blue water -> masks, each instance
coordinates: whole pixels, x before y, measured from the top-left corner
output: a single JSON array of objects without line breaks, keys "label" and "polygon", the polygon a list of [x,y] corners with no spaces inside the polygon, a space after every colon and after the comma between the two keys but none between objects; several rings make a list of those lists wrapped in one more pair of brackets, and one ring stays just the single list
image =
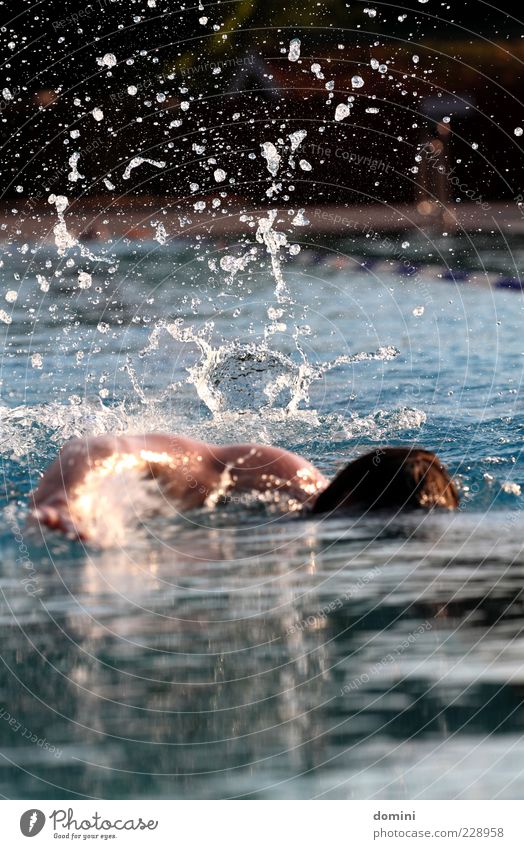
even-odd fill
[{"label": "blue water", "polygon": [[[92,287],[79,290],[76,271],[90,265],[82,260],[53,277],[57,253],[40,247],[27,256],[10,249],[4,258],[2,291],[17,290],[12,325],[1,324],[3,520],[1,539],[0,794],[17,798],[133,797],[368,798],[520,798],[522,794],[524,665],[522,441],[524,419],[520,391],[524,358],[522,293],[488,287],[481,271],[476,282],[445,281],[430,257],[411,278],[383,262],[337,268],[337,251],[304,252],[284,269],[290,300],[277,303],[273,277],[259,264],[228,282],[207,267],[218,246],[152,245],[120,247],[115,264],[91,263]],[[449,515],[282,521],[262,509],[227,509],[156,518],[123,513],[114,494],[120,537],[104,548],[86,547],[49,533],[43,541],[24,528],[27,493],[67,437],[80,434],[146,429],[179,431],[214,441],[269,441],[303,454],[328,474],[370,445],[420,443],[438,452],[456,477],[462,493],[462,510]],[[307,398],[288,409],[300,365],[316,369]],[[338,356],[378,352],[390,345],[399,355],[325,367]],[[264,390],[274,378],[295,376],[269,407]],[[217,357],[208,361],[194,340],[200,331]],[[188,331],[183,342],[157,323],[161,320]],[[204,400],[210,387],[223,406],[212,412]],[[503,266],[487,245],[482,262]],[[51,291],[41,292],[35,274],[46,274]],[[269,331],[268,306],[282,311]],[[30,362],[34,353],[42,357],[41,369]]]}]

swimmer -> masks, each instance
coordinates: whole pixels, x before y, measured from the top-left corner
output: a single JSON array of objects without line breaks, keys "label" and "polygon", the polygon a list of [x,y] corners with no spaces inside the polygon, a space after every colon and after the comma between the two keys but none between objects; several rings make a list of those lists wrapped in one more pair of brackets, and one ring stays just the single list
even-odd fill
[{"label": "swimmer", "polygon": [[457,490],[447,471],[435,454],[420,448],[390,447],[378,448],[350,462],[330,481],[304,458],[274,446],[246,444],[220,446],[197,441],[183,436],[157,433],[139,435],[108,435],[70,440],[44,474],[32,497],[32,520],[80,539],[90,539],[85,520],[88,507],[85,495],[91,482],[132,470],[144,478],[155,481],[164,499],[184,511],[248,495],[264,501],[278,501],[284,512],[328,515],[345,511],[365,513],[369,511],[442,508],[455,509],[458,505]]}]

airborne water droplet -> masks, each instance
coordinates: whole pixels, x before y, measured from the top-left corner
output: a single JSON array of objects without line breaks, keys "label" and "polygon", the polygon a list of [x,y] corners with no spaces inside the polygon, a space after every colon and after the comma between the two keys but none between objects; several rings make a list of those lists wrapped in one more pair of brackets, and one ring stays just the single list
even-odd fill
[{"label": "airborne water droplet", "polygon": [[106,53],[103,57],[98,57],[97,62],[100,66],[113,67],[117,64],[117,60],[114,54],[110,53]]},{"label": "airborne water droplet", "polygon": [[266,159],[268,171],[270,172],[272,176],[276,176],[279,169],[281,158],[274,144],[270,142],[265,142],[261,145],[262,151],[262,156]]},{"label": "airborne water droplet", "polygon": [[289,61],[296,62],[300,57],[301,42],[299,38],[295,38],[290,41],[288,57]]},{"label": "airborne water droplet", "polygon": [[298,130],[288,135],[291,143],[291,151],[294,152],[300,145],[304,139],[307,135],[307,131],[303,130]]},{"label": "airborne water droplet", "polygon": [[349,115],[350,111],[348,104],[341,103],[337,105],[335,113],[335,121],[341,121]]},{"label": "airborne water droplet", "polygon": [[89,273],[82,271],[78,271],[78,284],[80,289],[87,289],[91,287],[92,283],[92,278]]}]

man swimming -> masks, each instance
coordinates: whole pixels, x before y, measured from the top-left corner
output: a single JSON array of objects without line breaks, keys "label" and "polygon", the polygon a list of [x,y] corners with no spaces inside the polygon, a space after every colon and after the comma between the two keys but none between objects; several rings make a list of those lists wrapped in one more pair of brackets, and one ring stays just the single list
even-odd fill
[{"label": "man swimming", "polygon": [[100,482],[131,472],[155,482],[164,503],[168,502],[183,511],[244,497],[277,504],[283,513],[330,514],[341,511],[360,511],[443,508],[453,509],[458,506],[457,490],[448,473],[435,454],[424,449],[399,447],[379,448],[352,461],[330,481],[304,458],[274,446],[245,444],[222,446],[201,442],[179,435],[152,433],[140,435],[108,435],[72,440],[65,444],[57,458],[46,471],[32,496],[33,504],[32,517],[40,524],[84,540],[92,538],[87,520]]}]

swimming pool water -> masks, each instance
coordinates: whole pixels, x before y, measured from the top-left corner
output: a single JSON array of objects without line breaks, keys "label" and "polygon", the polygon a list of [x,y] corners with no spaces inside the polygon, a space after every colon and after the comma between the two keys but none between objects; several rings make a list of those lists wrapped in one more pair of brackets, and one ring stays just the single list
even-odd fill
[{"label": "swimming pool water", "polygon": [[[10,325],[2,325],[2,451],[3,491],[0,684],[0,793],[7,797],[208,798],[518,798],[522,795],[524,666],[523,662],[522,437],[523,298],[520,292],[443,280],[429,262],[410,278],[379,264],[333,263],[333,252],[303,254],[284,270],[290,298],[277,302],[273,277],[258,266],[229,280],[210,274],[207,259],[221,250],[208,244],[205,262],[188,245],[123,247],[115,264],[95,265],[90,289],[78,288],[78,267],[63,266],[60,279],[45,270],[51,251],[40,247],[28,265],[14,250],[2,267],[4,289],[18,291]],[[303,454],[328,474],[370,445],[420,443],[440,453],[462,488],[462,509],[455,514],[279,521],[274,513],[247,508],[148,518],[121,513],[117,491],[114,510],[124,537],[100,550],[48,534],[43,541],[24,528],[27,493],[66,438],[78,433],[148,429],[181,431],[204,439],[272,442]],[[335,358],[363,353],[375,356],[332,365]],[[36,273],[49,277],[50,292],[42,292]],[[279,385],[271,405],[267,389]]]}]

